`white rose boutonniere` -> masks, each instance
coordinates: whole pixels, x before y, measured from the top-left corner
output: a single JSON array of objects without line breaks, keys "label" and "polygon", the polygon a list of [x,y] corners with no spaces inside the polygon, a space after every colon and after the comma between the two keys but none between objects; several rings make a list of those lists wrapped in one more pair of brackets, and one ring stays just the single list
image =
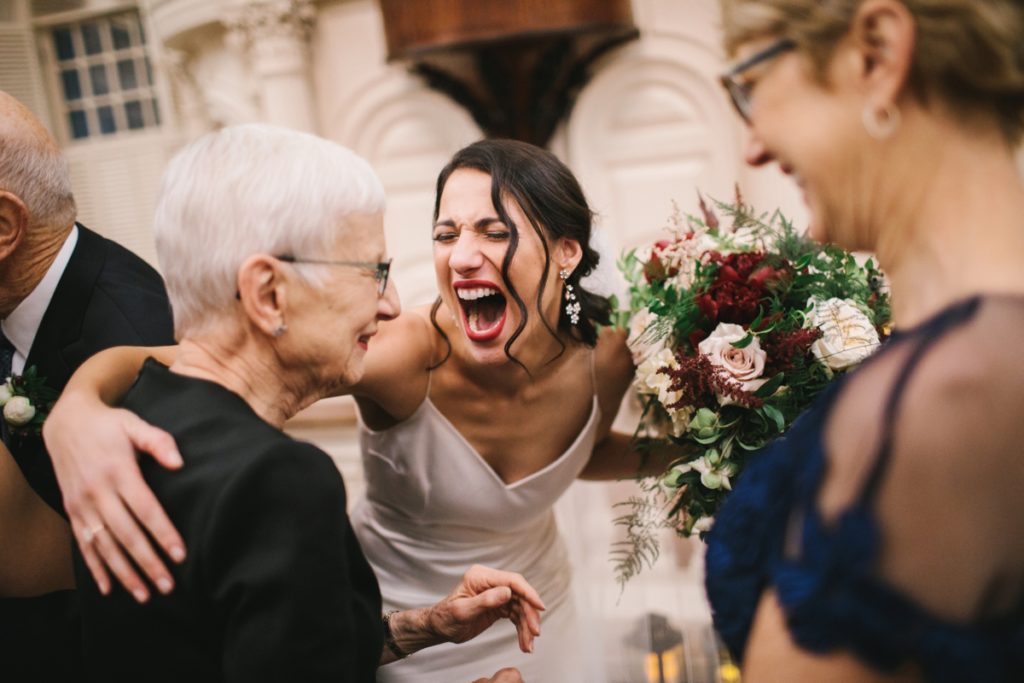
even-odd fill
[{"label": "white rose boutonniere", "polygon": [[4,404],[3,411],[4,418],[11,426],[20,427],[26,425],[33,419],[37,411],[28,398],[24,396],[13,396]]},{"label": "white rose boutonniere", "polygon": [[808,327],[817,327],[823,334],[811,347],[812,353],[832,370],[843,370],[859,363],[873,353],[880,344],[880,339],[877,331],[871,321],[864,312],[850,301],[837,298],[831,298],[827,300],[813,300],[813,308],[807,317]]},{"label": "white rose boutonniere", "polygon": [[10,432],[16,435],[39,434],[46,416],[58,396],[58,392],[46,385],[44,378],[38,376],[36,368],[32,366],[22,375],[15,375],[7,378],[5,383],[0,386],[0,404],[4,420],[9,427]]},{"label": "white rose boutonniere", "polygon": [[[766,352],[761,349],[759,341],[756,335],[745,348],[736,348],[733,344],[747,337],[747,331],[739,325],[728,323],[720,323],[711,334],[698,345],[698,350],[708,358],[710,362],[726,371],[743,391],[755,392],[768,381],[762,376],[767,358]],[[730,398],[719,394],[718,399],[722,406],[735,402]]]}]

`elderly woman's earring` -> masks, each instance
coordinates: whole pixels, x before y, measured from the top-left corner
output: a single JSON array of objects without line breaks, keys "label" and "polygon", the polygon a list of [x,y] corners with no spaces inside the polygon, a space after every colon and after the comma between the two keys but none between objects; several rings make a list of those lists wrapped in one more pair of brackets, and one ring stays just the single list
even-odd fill
[{"label": "elderly woman's earring", "polygon": [[901,123],[901,117],[900,110],[893,104],[889,104],[879,107],[865,106],[862,112],[862,122],[868,134],[874,139],[883,140],[893,135]]},{"label": "elderly woman's earring", "polygon": [[576,299],[573,285],[568,282],[571,272],[564,268],[560,270],[559,276],[565,284],[565,296],[566,304],[565,311],[572,325],[578,325],[579,321],[579,314],[581,310],[581,305]]},{"label": "elderly woman's earring", "polygon": [[278,338],[282,336],[288,329],[286,324],[282,320],[273,331],[273,337]]}]

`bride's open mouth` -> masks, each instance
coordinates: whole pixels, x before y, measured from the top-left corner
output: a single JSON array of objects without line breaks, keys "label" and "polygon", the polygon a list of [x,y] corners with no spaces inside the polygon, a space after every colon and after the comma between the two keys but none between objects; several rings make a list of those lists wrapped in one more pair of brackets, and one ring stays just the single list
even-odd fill
[{"label": "bride's open mouth", "polygon": [[506,299],[499,289],[490,283],[481,281],[465,281],[454,284],[465,331],[470,340],[480,342],[489,341],[499,336],[505,324],[507,311]]}]

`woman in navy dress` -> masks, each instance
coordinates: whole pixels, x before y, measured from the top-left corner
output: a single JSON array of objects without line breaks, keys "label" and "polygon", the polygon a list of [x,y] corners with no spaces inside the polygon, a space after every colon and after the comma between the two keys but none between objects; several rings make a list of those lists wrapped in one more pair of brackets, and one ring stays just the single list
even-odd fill
[{"label": "woman in navy dress", "polygon": [[722,78],[750,129],[745,160],[754,167],[775,162],[803,188],[814,237],[853,250],[874,251],[890,280],[896,333],[872,359],[827,391],[784,437],[753,460],[717,519],[707,544],[707,585],[717,629],[743,666],[744,681],[1019,681],[1024,674],[1024,419],[1024,356],[1015,347],[1024,334],[1024,191],[1015,157],[1024,126],[1024,5],[1017,0],[722,0],[727,49],[737,64]]}]

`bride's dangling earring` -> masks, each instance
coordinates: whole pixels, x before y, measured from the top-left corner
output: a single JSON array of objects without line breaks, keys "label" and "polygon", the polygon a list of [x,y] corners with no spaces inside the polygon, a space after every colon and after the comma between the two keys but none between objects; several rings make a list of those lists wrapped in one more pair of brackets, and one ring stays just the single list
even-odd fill
[{"label": "bride's dangling earring", "polygon": [[572,325],[578,325],[579,321],[579,314],[581,310],[581,305],[576,299],[573,285],[568,282],[571,272],[564,268],[560,270],[559,277],[564,282],[566,304],[565,311],[569,318]]}]

